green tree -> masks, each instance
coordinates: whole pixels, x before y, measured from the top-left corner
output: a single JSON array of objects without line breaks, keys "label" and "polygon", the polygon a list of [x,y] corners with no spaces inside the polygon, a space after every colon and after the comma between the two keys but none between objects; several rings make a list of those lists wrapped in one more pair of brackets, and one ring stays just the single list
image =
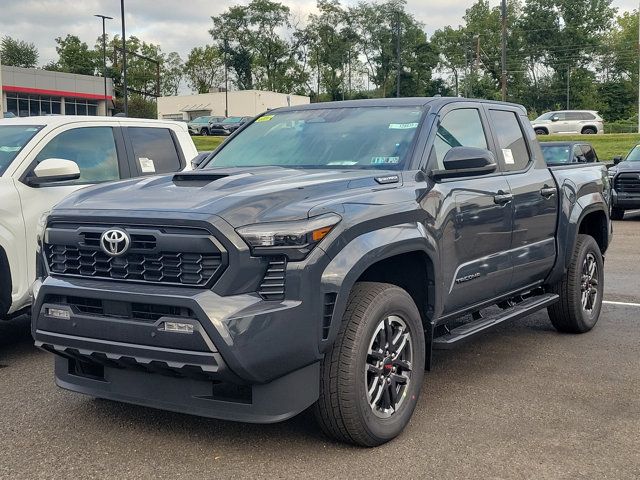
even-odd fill
[{"label": "green tree", "polygon": [[197,93],[207,93],[214,87],[218,86],[223,82],[224,66],[221,54],[216,47],[209,45],[203,47],[196,47],[191,50],[184,65],[184,73],[190,88]]},{"label": "green tree", "polygon": [[58,37],[55,39],[56,45],[56,51],[59,57],[57,61],[49,64],[44,67],[45,69],[77,74],[88,75],[94,75],[96,72],[96,68],[101,57],[96,50],[89,49],[88,45],[80,40],[77,36],[68,34],[66,37]]},{"label": "green tree", "polygon": [[0,45],[0,60],[3,65],[27,68],[35,68],[37,64],[39,55],[37,49],[34,44],[19,40],[14,39],[8,36],[3,36]]}]

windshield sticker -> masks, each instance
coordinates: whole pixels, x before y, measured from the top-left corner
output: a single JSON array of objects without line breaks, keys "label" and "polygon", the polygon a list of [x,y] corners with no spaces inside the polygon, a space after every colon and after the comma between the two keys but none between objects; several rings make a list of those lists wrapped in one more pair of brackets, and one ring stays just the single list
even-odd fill
[{"label": "windshield sticker", "polygon": [[414,129],[418,127],[418,122],[414,122],[410,123],[393,123],[389,124],[389,129],[396,129],[400,130],[405,129]]},{"label": "windshield sticker", "polygon": [[505,161],[505,164],[510,165],[514,165],[515,161],[511,149],[502,149],[503,156]]},{"label": "windshield sticker", "polygon": [[371,162],[372,165],[377,165],[392,164],[394,165],[399,163],[400,159],[400,157],[396,156],[375,156],[377,157],[372,157]]},{"label": "windshield sticker", "polygon": [[272,120],[272,118],[275,116],[273,115],[266,115],[259,117],[256,121],[256,123],[261,122],[266,122]]},{"label": "windshield sticker", "polygon": [[139,162],[143,173],[154,173],[156,172],[155,165],[153,160],[145,157],[139,157]]},{"label": "windshield sticker", "polygon": [[355,161],[343,160],[345,161],[335,161],[327,163],[327,165],[332,166],[346,165],[348,166],[355,165],[359,162]]},{"label": "windshield sticker", "polygon": [[17,146],[16,147],[6,146],[0,146],[0,152],[15,152],[19,151],[21,147]]}]

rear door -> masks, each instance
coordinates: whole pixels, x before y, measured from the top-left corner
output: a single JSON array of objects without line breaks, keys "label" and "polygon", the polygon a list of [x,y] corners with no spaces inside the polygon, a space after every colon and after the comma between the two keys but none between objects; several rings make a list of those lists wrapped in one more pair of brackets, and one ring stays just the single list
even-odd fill
[{"label": "rear door", "polygon": [[499,148],[498,158],[513,197],[513,232],[510,245],[511,263],[514,268],[511,283],[513,289],[518,289],[540,282],[551,269],[555,261],[556,249],[555,239],[558,201],[555,181],[545,163],[532,128],[524,113],[519,108],[497,105],[486,106],[493,127],[494,139]]},{"label": "rear door", "polygon": [[181,171],[186,165],[185,158],[175,133],[170,128],[145,126],[125,126],[123,130],[131,169],[134,176],[143,176],[176,172]]},{"label": "rear door", "polygon": [[[440,211],[435,218],[442,218],[440,245],[442,275],[445,289],[444,302],[444,314],[452,313],[497,296],[509,291],[512,272],[508,250],[511,243],[512,217],[512,204],[509,198],[509,186],[500,170],[493,173],[471,177],[440,180],[434,188],[438,190],[442,199]],[[445,154],[454,146],[467,146],[488,149],[496,154],[495,147],[488,125],[486,114],[478,103],[453,103],[446,106],[440,111],[436,137],[430,152],[429,163],[431,168],[442,169]]]}]

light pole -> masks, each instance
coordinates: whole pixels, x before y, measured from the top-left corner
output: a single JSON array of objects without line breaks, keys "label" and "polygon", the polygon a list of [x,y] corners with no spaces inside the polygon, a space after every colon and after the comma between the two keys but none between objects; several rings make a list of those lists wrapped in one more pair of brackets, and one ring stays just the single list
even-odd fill
[{"label": "light pole", "polygon": [[97,14],[93,16],[103,19],[102,20],[102,29],[103,59],[103,68],[104,90],[105,112],[106,114],[107,110],[106,106],[107,100],[107,85],[106,62],[106,38],[105,21],[108,19],[113,19],[113,17]]},{"label": "light pole", "polygon": [[123,66],[123,86],[124,108],[124,115],[128,117],[128,110],[127,87],[127,71],[126,48],[125,19],[124,2],[125,0],[121,0],[121,16],[122,38],[122,44]]},{"label": "light pole", "polygon": [[502,0],[501,3],[501,93],[502,101],[506,101],[507,91],[507,78],[506,55],[506,46],[507,24],[507,5],[506,0]]}]

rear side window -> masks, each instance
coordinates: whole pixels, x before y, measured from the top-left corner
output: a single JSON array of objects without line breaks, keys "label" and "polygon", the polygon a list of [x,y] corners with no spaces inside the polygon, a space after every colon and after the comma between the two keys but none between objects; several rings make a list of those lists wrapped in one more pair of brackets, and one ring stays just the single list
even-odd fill
[{"label": "rear side window", "polygon": [[476,108],[454,110],[446,114],[439,125],[434,145],[438,168],[443,169],[443,160],[446,154],[451,148],[459,146],[474,147],[487,149],[488,146],[484,129],[479,112]]},{"label": "rear side window", "polygon": [[582,112],[581,114],[582,120],[595,120],[596,118],[594,115],[588,112]]},{"label": "rear side window", "polygon": [[64,184],[74,184],[95,183],[120,179],[117,151],[112,127],[83,127],[65,131],[53,138],[38,154],[35,159],[38,163],[46,159],[55,158],[74,161],[78,166],[81,174],[79,179]]},{"label": "rear side window", "polygon": [[135,161],[140,172],[144,175],[158,174],[175,172],[181,170],[181,163],[179,155],[170,130],[165,128],[139,127],[128,127],[127,129],[133,150]]},{"label": "rear side window", "polygon": [[530,161],[530,155],[519,123],[515,112],[499,110],[490,110],[490,115],[498,140],[503,170],[508,171],[515,171],[525,169]]},{"label": "rear side window", "polygon": [[584,119],[583,114],[579,112],[566,112],[565,117],[566,115],[566,120],[580,120]]}]

